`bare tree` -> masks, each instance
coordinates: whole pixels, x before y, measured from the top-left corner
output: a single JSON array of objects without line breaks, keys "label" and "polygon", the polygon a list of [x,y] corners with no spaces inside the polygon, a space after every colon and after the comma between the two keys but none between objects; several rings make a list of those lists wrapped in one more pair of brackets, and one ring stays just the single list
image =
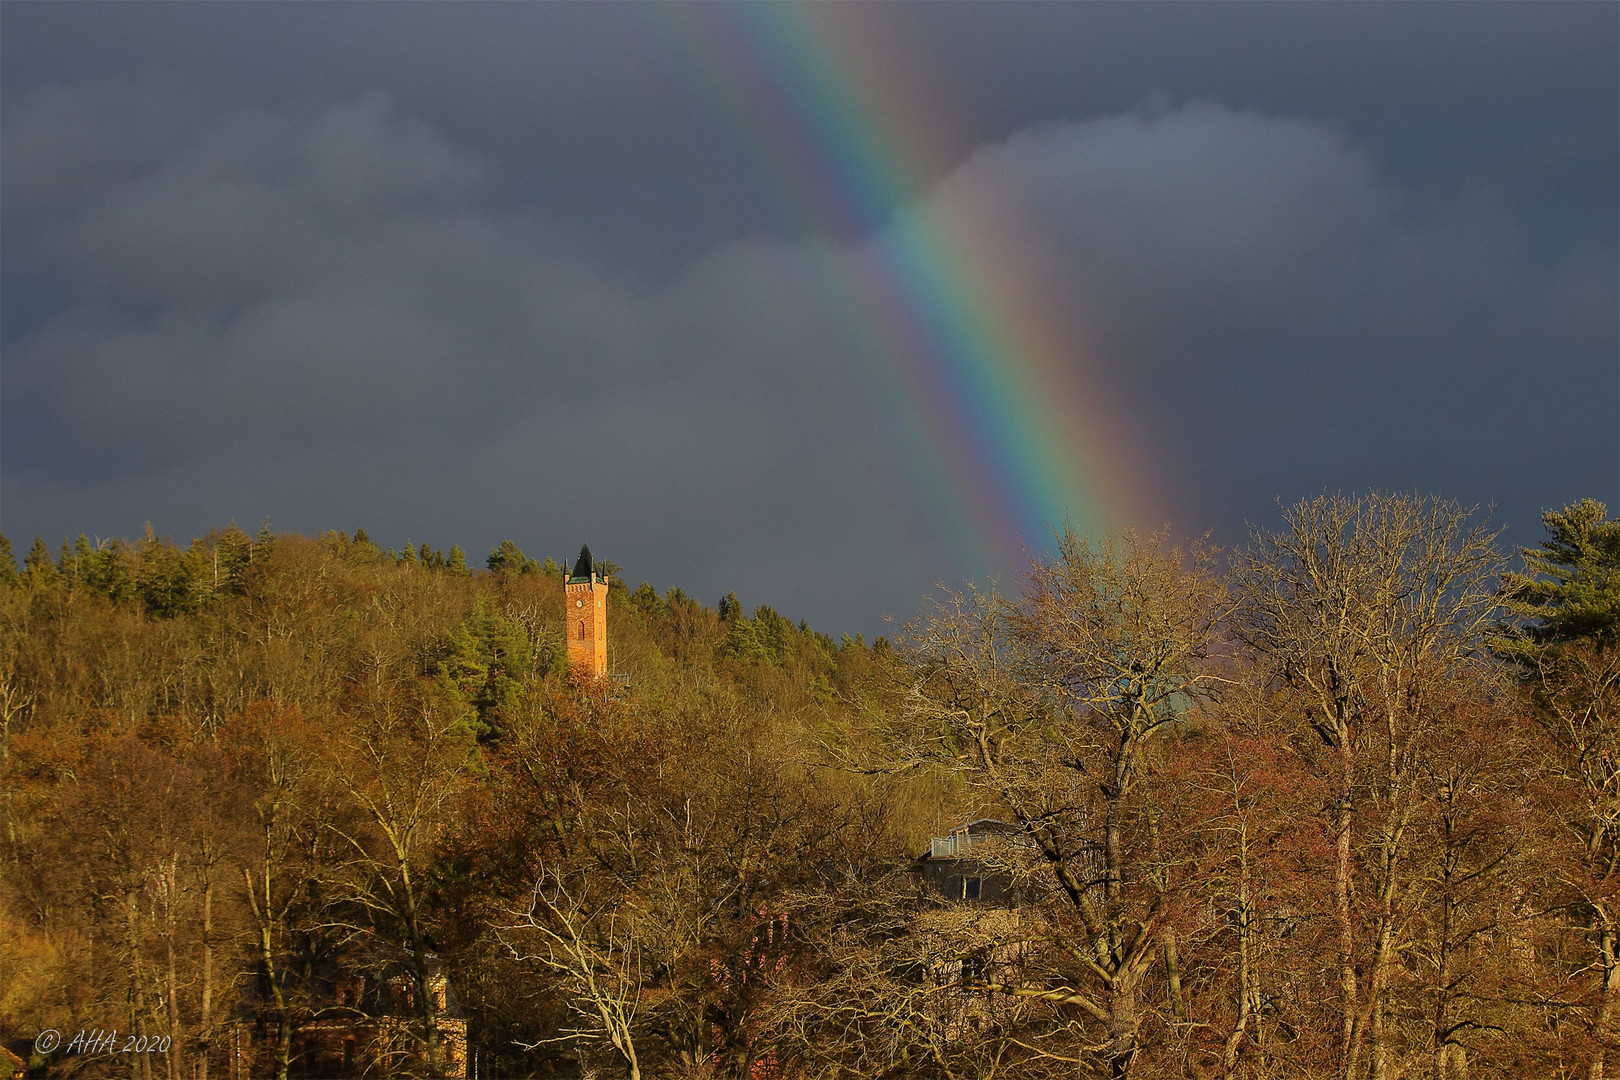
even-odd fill
[{"label": "bare tree", "polygon": [[221,727],[221,736],[254,822],[251,842],[242,846],[238,859],[242,888],[254,930],[254,955],[275,1019],[275,1042],[272,1054],[275,1080],[287,1080],[299,1005],[294,996],[298,989],[291,981],[291,936],[319,936],[312,889],[329,846],[323,828],[330,802],[318,784],[319,737],[298,709],[280,709],[264,702],[234,717]]},{"label": "bare tree", "polygon": [[986,806],[1013,817],[1032,847],[1030,888],[1047,896],[1045,942],[1066,961],[1064,1001],[1103,1027],[1100,1045],[1109,1076],[1129,1075],[1140,1048],[1144,977],[1162,959],[1173,988],[1175,953],[1168,931],[1167,893],[1179,884],[1160,844],[1163,807],[1152,802],[1145,781],[1158,746],[1220,678],[1211,659],[1226,601],[1208,550],[1196,544],[1190,552],[1168,548],[1164,536],[1092,543],[1065,529],[1056,556],[1033,566],[1025,596],[1017,603],[974,591],[948,594],[902,641],[912,679],[890,746],[904,758],[943,769],[977,789]]},{"label": "bare tree", "polygon": [[798,975],[774,986],[768,1013],[771,1041],[793,1074],[825,1080],[862,1077],[1027,1077],[1044,1075],[1067,1058],[1074,1041],[1061,1014],[1066,1003],[1064,990],[1022,978],[1028,942],[1020,912],[1006,908],[989,911],[954,905],[896,878],[859,875],[798,898],[792,909],[792,963]]},{"label": "bare tree", "polygon": [[497,935],[516,961],[536,963],[559,978],[566,988],[569,1005],[582,1024],[565,1032],[560,1038],[607,1042],[623,1063],[629,1080],[640,1080],[641,1066],[636,1046],[637,1011],[646,976],[641,937],[634,912],[594,909],[587,895],[571,895],[553,875],[546,875],[536,883],[528,910],[516,913],[519,922],[497,928]]},{"label": "bare tree", "polygon": [[351,927],[396,950],[410,985],[409,1000],[421,1028],[416,1033],[430,1075],[443,1074],[444,1048],[438,1023],[440,1004],[435,982],[431,862],[441,830],[447,825],[453,802],[468,781],[473,742],[463,711],[430,697],[395,700],[385,696],[367,703],[365,714],[350,719],[327,760],[331,782],[344,793],[352,813],[325,821],[324,827],[340,839],[346,855],[331,877],[334,907],[351,906],[361,919]]},{"label": "bare tree", "polygon": [[1318,767],[1330,780],[1329,826],[1334,837],[1331,876],[1338,952],[1339,1072],[1347,1080],[1360,1076],[1365,1062],[1375,1080],[1389,1075],[1385,1001],[1402,949],[1408,871],[1408,835],[1444,689],[1479,660],[1483,634],[1497,614],[1496,578],[1502,564],[1489,529],[1469,523],[1470,512],[1450,501],[1377,493],[1365,497],[1321,496],[1286,510],[1284,530],[1256,530],[1250,547],[1236,556],[1234,570],[1243,598],[1238,628],[1244,640],[1270,663],[1270,675],[1291,693],[1283,721],[1301,724],[1320,745]]},{"label": "bare tree", "polygon": [[1569,976],[1580,991],[1576,999],[1586,1018],[1586,1077],[1599,1080],[1607,1074],[1608,1057],[1620,1036],[1620,647],[1590,642],[1569,642],[1536,657],[1530,671],[1532,698],[1543,741],[1537,764],[1549,782],[1541,806],[1557,830],[1550,843],[1549,901],[1562,895],[1574,926],[1571,943],[1580,959]]}]

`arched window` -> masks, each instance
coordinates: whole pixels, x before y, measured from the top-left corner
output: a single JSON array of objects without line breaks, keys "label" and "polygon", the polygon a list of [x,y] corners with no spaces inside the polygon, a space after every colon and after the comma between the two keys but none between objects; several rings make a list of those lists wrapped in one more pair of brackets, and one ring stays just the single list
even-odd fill
[{"label": "arched window", "polygon": [[586,624],[582,619],[579,624],[578,639],[581,641],[585,641],[587,636],[586,631]]}]

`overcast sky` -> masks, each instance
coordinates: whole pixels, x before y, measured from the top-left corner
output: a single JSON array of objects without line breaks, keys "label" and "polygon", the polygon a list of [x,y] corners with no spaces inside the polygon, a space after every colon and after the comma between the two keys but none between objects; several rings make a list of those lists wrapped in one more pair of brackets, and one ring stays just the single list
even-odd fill
[{"label": "overcast sky", "polygon": [[[887,632],[883,616],[909,617],[932,584],[1009,570],[969,564],[937,535],[940,511],[840,327],[849,314],[803,283],[875,237],[831,234],[784,203],[740,141],[736,109],[687,36],[735,12],[627,4],[5,4],[0,13],[0,526],[21,552],[33,536],[137,536],[145,522],[182,542],[228,521],[306,532],[362,526],[381,543],[461,544],[475,564],[502,538],[560,559],[585,540],[636,580],[680,586],[712,603],[728,590],[833,632]],[[1084,308],[1098,370],[1164,493],[1174,528],[1232,544],[1288,502],[1323,490],[1408,489],[1493,505],[1512,545],[1538,541],[1540,511],[1589,495],[1620,507],[1620,7],[1610,4],[958,4],[850,6],[850,25],[893,55],[946,138],[941,159],[887,210],[927,217],[961,184],[989,184],[1046,243],[1056,292]]]}]

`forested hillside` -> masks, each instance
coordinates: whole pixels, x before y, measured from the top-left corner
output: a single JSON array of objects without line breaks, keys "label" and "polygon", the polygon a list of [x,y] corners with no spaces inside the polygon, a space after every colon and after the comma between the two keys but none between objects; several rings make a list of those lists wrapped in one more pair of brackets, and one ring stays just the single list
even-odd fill
[{"label": "forested hillside", "polygon": [[[567,670],[561,569],[504,543],[475,571],[459,549],[383,551],[361,532],[312,538],[226,529],[192,542],[35,543],[20,566],[0,555],[0,1035],[37,1076],[224,1077],[235,1045],[252,1043],[255,1077],[322,1073],[305,1032],[386,1014],[400,1021],[345,1074],[440,1075],[469,1067],[446,1033],[463,1022],[479,1077],[1605,1077],[1620,1065],[1620,525],[1590,500],[1547,516],[1548,542],[1509,560],[1486,525],[1448,501],[1377,495],[1303,502],[1234,553],[1137,536],[1092,543],[1070,533],[1020,581],[943,593],[890,641],[834,640],[771,610],[628,587],[611,564],[609,680]],[[917,857],[957,826],[986,817],[1007,824],[972,850],[970,891],[935,888]],[[76,1031],[112,1029],[162,1041],[163,1053],[87,1053],[67,1046]],[[65,1033],[54,1053],[31,1053],[44,1029]]]}]

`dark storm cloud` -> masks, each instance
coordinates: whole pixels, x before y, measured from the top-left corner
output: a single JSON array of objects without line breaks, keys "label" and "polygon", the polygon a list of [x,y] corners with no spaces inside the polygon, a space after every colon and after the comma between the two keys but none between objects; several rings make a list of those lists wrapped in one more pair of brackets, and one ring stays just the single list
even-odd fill
[{"label": "dark storm cloud", "polygon": [[[725,103],[716,99],[715,58],[702,54],[699,4],[183,5],[93,2],[68,5],[8,3],[0,13],[0,88],[10,97],[45,85],[140,80],[156,72],[179,73],[201,95],[228,108],[290,108],[307,114],[384,89],[399,107],[482,154],[490,164],[486,192],[494,204],[547,209],[574,240],[628,272],[663,274],[721,240],[760,231],[791,235],[804,227],[757,184]],[[1615,225],[1616,29],[1611,6],[1600,4],[1220,4],[1169,2],[1149,5],[1005,3],[852,5],[846,15],[909,63],[944,122],[935,133],[951,143],[943,166],[1029,125],[1122,113],[1153,92],[1177,102],[1211,96],[1239,109],[1338,119],[1417,194],[1446,196],[1474,176],[1500,183],[1548,239]]]},{"label": "dark storm cloud", "polygon": [[59,91],[13,102],[5,153],[38,161],[38,192],[55,194],[50,169],[83,185],[78,196],[19,200],[6,227],[38,262],[70,282],[74,301],[7,349],[6,501],[65,519],[87,501],[116,517],[184,518],[199,503],[249,515],[278,507],[283,525],[365,515],[370,530],[395,542],[492,529],[564,544],[575,532],[630,538],[665,554],[667,581],[722,546],[713,574],[750,575],[758,600],[795,591],[769,586],[775,574],[806,583],[826,579],[846,542],[828,523],[848,517],[892,547],[898,523],[860,460],[890,450],[869,434],[876,418],[837,399],[836,317],[806,301],[806,251],[771,241],[733,243],[694,261],[655,289],[610,274],[560,249],[537,217],[493,214],[477,205],[481,162],[375,95],[307,117],[258,111],[209,115],[164,154],[84,163],[98,130],[127,130],[150,111],[128,105],[148,87],[78,93],[74,114],[86,136],[65,143],[38,114],[63,115]]},{"label": "dark storm cloud", "polygon": [[[783,220],[745,183],[726,133],[673,74],[646,13],[533,5],[480,24],[436,6],[393,8],[387,21],[355,8],[222,8],[45,9],[5,8],[4,193],[4,528],[11,534],[200,532],[231,517],[303,530],[362,525],[384,542],[463,543],[474,559],[502,537],[559,559],[582,538],[642,576],[714,598],[729,589],[830,629],[880,630],[879,613],[908,614],[933,581],[1005,569],[954,564],[874,386],[882,381],[829,280],[849,251]],[[952,71],[980,112],[952,167],[905,214],[949,214],[970,185],[997,191],[1093,337],[1097,375],[1179,495],[1177,526],[1235,539],[1243,519],[1271,520],[1273,499],[1377,484],[1496,501],[1526,543],[1538,508],[1616,490],[1616,299],[1612,76],[1598,94],[1548,60],[1563,50],[1592,70],[1560,13],[1550,33],[1507,48],[1524,15],[1481,15],[1472,65],[1439,47],[1433,16],[1390,15],[1429,48],[1446,94],[1504,103],[1498,130],[1458,130],[1435,119],[1469,112],[1415,93],[1416,45],[1395,47],[1361,101],[1348,70],[1375,57],[1376,20],[1341,15],[1188,14],[1185,24],[1098,6],[1043,5],[993,19],[979,9],[883,9],[921,51]],[[1520,116],[1488,77],[1505,50],[1519,65],[1501,78],[1532,102]],[[1138,76],[1104,46],[1110,37],[1144,67]],[[18,56],[25,37],[63,47]],[[1291,85],[1310,108],[1283,108]]]},{"label": "dark storm cloud", "polygon": [[[1163,113],[1148,112],[1024,133],[978,155],[962,169],[1022,205],[1033,243],[1046,244],[1068,279],[1073,305],[1086,312],[1121,407],[1150,432],[1165,467],[1181,475],[1183,526],[1241,536],[1241,519],[1266,520],[1271,498],[1295,499],[1324,488],[1413,487],[1486,503],[1512,492],[1532,506],[1559,505],[1583,492],[1614,488],[1616,275],[1612,244],[1597,236],[1551,260],[1536,250],[1512,209],[1497,193],[1476,190],[1443,205],[1413,198],[1335,124],[1238,112],[1210,102]],[[1557,418],[1531,431],[1526,416]]]}]

